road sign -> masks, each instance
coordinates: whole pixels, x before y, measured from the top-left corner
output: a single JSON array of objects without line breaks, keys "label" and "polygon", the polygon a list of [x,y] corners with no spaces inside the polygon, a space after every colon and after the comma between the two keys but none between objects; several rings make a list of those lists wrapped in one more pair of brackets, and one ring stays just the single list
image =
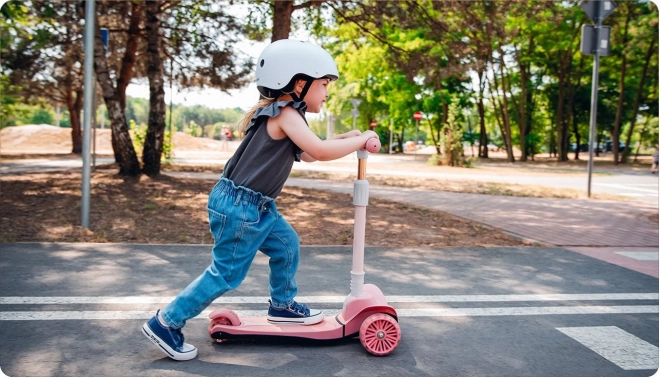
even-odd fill
[{"label": "road sign", "polygon": [[598,22],[598,20],[602,21],[610,15],[613,11],[616,5],[613,1],[609,0],[583,0],[580,4],[581,7],[593,22]]},{"label": "road sign", "polygon": [[600,26],[599,41],[596,41],[596,28],[592,25],[582,25],[582,32],[581,43],[580,48],[583,55],[595,55],[597,48],[599,56],[606,56],[610,55],[610,26]]},{"label": "road sign", "polygon": [[413,117],[416,121],[420,121],[422,119],[422,115],[423,116],[421,111],[416,111],[415,113],[414,111]]},{"label": "road sign", "polygon": [[109,32],[107,28],[101,28],[100,30],[103,44],[106,52],[107,54],[108,48],[109,36]]}]

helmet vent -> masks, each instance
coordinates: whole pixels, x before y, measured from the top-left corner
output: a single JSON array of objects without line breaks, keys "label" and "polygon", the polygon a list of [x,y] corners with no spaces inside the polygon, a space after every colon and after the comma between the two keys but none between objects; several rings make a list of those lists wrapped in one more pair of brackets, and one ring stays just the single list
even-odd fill
[{"label": "helmet vent", "polygon": [[263,58],[260,62],[260,67],[263,67],[265,62]]}]

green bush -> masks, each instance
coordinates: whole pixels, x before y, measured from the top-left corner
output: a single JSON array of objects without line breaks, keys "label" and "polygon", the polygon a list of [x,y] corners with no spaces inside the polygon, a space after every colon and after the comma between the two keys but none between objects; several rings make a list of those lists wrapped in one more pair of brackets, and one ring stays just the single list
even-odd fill
[{"label": "green bush", "polygon": [[[135,151],[138,156],[142,156],[144,149],[144,145],[148,128],[146,124],[142,123],[138,126],[132,118],[129,122],[130,126],[130,132],[133,139],[133,143]],[[165,132],[163,139],[163,147],[161,157],[161,161],[171,161],[173,158],[173,149],[172,134],[169,130]]]},{"label": "green bush", "polygon": [[35,124],[43,124],[52,125],[55,123],[52,114],[47,110],[43,108],[38,108],[34,110],[34,111],[31,118],[30,123]]}]

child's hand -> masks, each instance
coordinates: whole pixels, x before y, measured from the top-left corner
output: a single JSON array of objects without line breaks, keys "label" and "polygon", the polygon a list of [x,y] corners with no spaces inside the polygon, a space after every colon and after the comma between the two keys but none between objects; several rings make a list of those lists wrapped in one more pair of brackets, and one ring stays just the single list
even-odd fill
[{"label": "child's hand", "polygon": [[375,132],[371,130],[364,131],[361,135],[366,137],[367,140],[376,137],[374,138],[378,138],[378,136]]},{"label": "child's hand", "polygon": [[343,139],[350,138],[358,136],[362,134],[362,132],[358,130],[351,130],[351,131],[331,137],[330,139]]}]

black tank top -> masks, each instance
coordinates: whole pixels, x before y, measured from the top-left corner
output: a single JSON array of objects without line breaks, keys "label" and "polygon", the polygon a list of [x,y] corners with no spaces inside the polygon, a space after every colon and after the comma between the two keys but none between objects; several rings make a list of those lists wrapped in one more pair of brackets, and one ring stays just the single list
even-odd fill
[{"label": "black tank top", "polygon": [[236,186],[243,186],[275,199],[280,193],[291,171],[294,161],[300,161],[301,150],[287,137],[277,140],[272,139],[268,134],[266,124],[268,119],[277,117],[281,112],[282,107],[290,106],[297,110],[306,122],[305,115],[306,106],[305,102],[283,101],[278,101],[257,110],[247,128],[245,137],[234,154],[225,165],[223,176],[233,181]]}]

